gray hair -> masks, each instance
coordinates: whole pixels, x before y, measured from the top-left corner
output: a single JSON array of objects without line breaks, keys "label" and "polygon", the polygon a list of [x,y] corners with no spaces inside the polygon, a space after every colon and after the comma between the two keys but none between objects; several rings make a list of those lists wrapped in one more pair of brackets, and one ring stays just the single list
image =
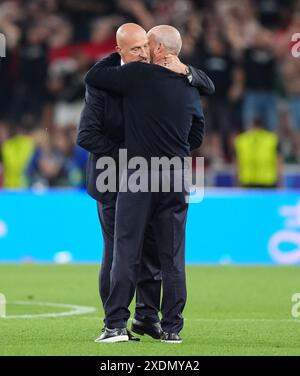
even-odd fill
[{"label": "gray hair", "polygon": [[161,25],[153,28],[148,32],[148,36],[153,35],[156,41],[156,42],[161,43],[164,45],[168,52],[177,56],[178,56],[181,50],[182,46],[182,39],[180,34],[178,30],[175,28],[171,26],[167,25]]}]

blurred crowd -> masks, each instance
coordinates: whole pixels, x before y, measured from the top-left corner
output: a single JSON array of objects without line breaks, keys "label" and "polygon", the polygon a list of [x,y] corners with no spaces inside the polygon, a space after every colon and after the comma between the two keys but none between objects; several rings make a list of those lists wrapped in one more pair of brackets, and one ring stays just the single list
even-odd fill
[{"label": "blurred crowd", "polygon": [[215,83],[216,93],[212,98],[201,98],[206,120],[206,140],[196,155],[205,157],[207,169],[234,164],[238,155],[236,148],[236,136],[252,128],[258,121],[279,140],[277,150],[285,164],[296,164],[300,162],[300,59],[292,56],[292,35],[300,31],[300,0],[60,0],[0,0],[0,32],[6,36],[6,57],[0,58],[0,165],[2,169],[2,186],[7,187],[66,186],[83,187],[85,179],[86,152],[75,145],[76,130],[83,103],[85,90],[83,77],[93,62],[115,50],[115,30],[124,22],[137,22],[147,30],[158,24],[171,24],[179,29],[183,37],[182,61],[203,69]]}]

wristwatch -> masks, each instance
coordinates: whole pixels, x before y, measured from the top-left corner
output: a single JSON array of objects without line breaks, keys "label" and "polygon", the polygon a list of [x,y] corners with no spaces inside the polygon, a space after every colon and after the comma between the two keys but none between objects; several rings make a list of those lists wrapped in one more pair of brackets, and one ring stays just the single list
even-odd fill
[{"label": "wristwatch", "polygon": [[190,84],[192,83],[193,77],[190,67],[187,65],[185,70],[186,76]]}]

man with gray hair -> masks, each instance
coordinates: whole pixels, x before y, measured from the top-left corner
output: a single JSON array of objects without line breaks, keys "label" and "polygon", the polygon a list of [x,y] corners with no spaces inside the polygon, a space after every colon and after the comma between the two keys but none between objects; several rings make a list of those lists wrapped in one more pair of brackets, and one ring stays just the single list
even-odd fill
[{"label": "man with gray hair", "polygon": [[[176,60],[181,47],[181,37],[177,30],[171,27],[161,26],[151,30],[148,34],[153,61],[157,64],[130,63],[120,67],[108,67],[107,61],[110,57],[96,64],[88,73],[86,77],[87,84],[103,90],[108,90],[123,96],[125,127],[125,148],[127,148],[128,158],[143,157],[151,167],[151,157],[184,158],[190,156],[190,151],[200,146],[202,142],[204,122],[198,91],[189,84],[186,77],[170,70]],[[176,192],[173,185],[170,192],[135,192],[127,191],[118,193],[115,224],[114,258],[111,273],[111,281],[110,294],[105,304],[106,330],[98,341],[113,342],[127,340],[126,331],[127,322],[130,315],[128,307],[134,295],[138,276],[138,268],[142,257],[141,246],[147,225],[151,221],[159,250],[159,257],[161,265],[163,282],[162,317],[161,325],[163,330],[162,341],[172,343],[181,343],[179,333],[183,326],[182,313],[186,302],[185,257],[185,229],[188,205],[185,191]],[[133,174],[135,170],[130,170],[127,175]],[[174,178],[174,171],[169,172]],[[167,35],[161,37],[162,31]],[[191,132],[193,141],[191,146]],[[172,177],[171,184],[175,184]]]},{"label": "man with gray hair", "polygon": [[165,57],[167,53],[172,54],[178,56],[181,50],[182,46],[182,41],[181,36],[178,30],[172,26],[166,25],[160,25],[155,27],[154,27],[147,33],[149,42],[150,52],[150,56],[152,63],[156,63]]}]

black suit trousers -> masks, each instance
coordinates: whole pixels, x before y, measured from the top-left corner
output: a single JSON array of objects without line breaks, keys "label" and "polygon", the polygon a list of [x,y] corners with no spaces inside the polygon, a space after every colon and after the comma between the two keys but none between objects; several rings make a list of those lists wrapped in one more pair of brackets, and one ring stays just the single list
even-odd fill
[{"label": "black suit trousers", "polygon": [[[157,246],[151,224],[146,229],[143,245],[143,257],[139,268],[136,292],[136,299],[135,318],[139,320],[148,320],[154,322],[159,322],[158,312],[160,311],[161,289],[161,273],[160,264],[157,251]],[[102,261],[99,276],[99,292],[103,306],[104,306],[109,295],[110,289],[111,271],[113,260],[114,234],[116,201],[117,195],[110,194],[110,198],[109,202],[97,202],[98,213],[102,231],[104,244]]]},{"label": "black suit trousers", "polygon": [[143,257],[143,250],[144,232],[149,222],[151,222],[158,249],[159,258],[162,271],[163,290],[162,307],[162,330],[169,332],[179,332],[183,326],[183,318],[182,314],[186,301],[185,252],[185,231],[188,205],[185,192],[139,192],[133,193],[129,191],[119,193],[117,201],[115,228],[115,234],[114,253],[111,274],[111,283],[110,294],[105,305],[106,323],[109,328],[119,328],[126,327],[130,314],[128,307],[132,301],[139,276],[140,264]]}]

